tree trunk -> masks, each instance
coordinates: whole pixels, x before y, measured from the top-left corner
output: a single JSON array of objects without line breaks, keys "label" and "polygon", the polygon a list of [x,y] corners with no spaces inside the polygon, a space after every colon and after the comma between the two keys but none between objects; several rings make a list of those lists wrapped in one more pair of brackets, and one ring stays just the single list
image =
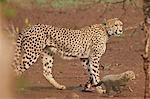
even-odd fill
[{"label": "tree trunk", "polygon": [[144,63],[144,67],[143,67],[145,74],[145,88],[144,99],[150,99],[150,46],[149,48],[150,44],[150,0],[144,0],[143,5],[144,19],[144,30],[146,34],[145,45],[145,52],[143,56]]}]

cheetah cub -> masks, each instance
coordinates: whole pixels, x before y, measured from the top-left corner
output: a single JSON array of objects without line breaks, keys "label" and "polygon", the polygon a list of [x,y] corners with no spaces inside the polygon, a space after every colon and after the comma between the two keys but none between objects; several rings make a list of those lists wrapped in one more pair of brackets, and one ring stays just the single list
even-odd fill
[{"label": "cheetah cub", "polygon": [[132,71],[127,71],[125,72],[120,74],[112,75],[107,75],[103,77],[99,83],[99,84],[96,85],[98,86],[102,86],[103,90],[104,90],[103,93],[105,93],[109,96],[113,97],[115,94],[120,93],[121,93],[121,92],[125,87],[129,89],[132,93],[133,90],[129,87],[131,86],[127,86],[128,82],[135,79],[135,73]]}]

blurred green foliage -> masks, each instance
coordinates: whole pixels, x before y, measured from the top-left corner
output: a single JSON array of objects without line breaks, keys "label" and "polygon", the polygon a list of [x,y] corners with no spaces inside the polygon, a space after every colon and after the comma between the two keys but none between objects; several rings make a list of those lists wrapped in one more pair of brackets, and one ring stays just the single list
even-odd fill
[{"label": "blurred green foliage", "polygon": [[119,1],[117,0],[95,0],[96,2],[105,3],[111,3],[115,1]]},{"label": "blurred green foliage", "polygon": [[[112,3],[123,2],[125,0],[95,0],[96,2],[103,3]],[[129,3],[133,1],[135,0],[127,0],[124,2]],[[139,0],[137,0],[137,1],[138,1]]]},{"label": "blurred green foliage", "polygon": [[78,0],[54,0],[51,2],[51,6],[54,8],[58,8],[71,7],[72,5],[72,7],[76,6],[80,4],[80,1]]},{"label": "blurred green foliage", "polygon": [[47,0],[36,0],[36,2],[38,5],[42,5],[47,3]]},{"label": "blurred green foliage", "polygon": [[51,6],[54,8],[63,8],[74,7],[78,7],[79,5],[83,6],[87,5],[92,4],[96,1],[94,0],[52,0],[51,2]]},{"label": "blurred green foliage", "polygon": [[16,88],[19,90],[24,90],[26,88],[30,85],[28,81],[24,76],[21,76],[17,78],[16,83]]},{"label": "blurred green foliage", "polygon": [[6,0],[0,0],[0,3],[6,3],[8,1]]},{"label": "blurred green foliage", "polygon": [[[74,7],[78,7],[79,5],[82,6],[91,4],[96,3],[115,3],[125,1],[123,0],[0,0],[0,3],[4,3],[9,2],[17,3],[17,5],[22,6],[25,8],[29,8],[32,7],[32,4],[36,4],[43,7],[44,6],[48,6],[46,7],[50,6],[54,8],[65,8]],[[126,2],[126,4],[130,4],[134,5],[137,4],[139,8],[140,3],[142,5],[140,1],[141,0],[126,0],[125,4]]]},{"label": "blurred green foliage", "polygon": [[[113,4],[117,3],[121,3],[122,1],[122,4],[124,0],[52,0],[50,4],[53,8],[61,8],[72,7],[76,7],[80,5],[82,6],[85,5],[96,3],[113,3]],[[130,5],[128,4],[130,4],[134,6],[135,6],[139,7],[143,4],[139,5],[140,4],[140,0],[126,0],[125,3],[126,4]]]},{"label": "blurred green foliage", "polygon": [[4,14],[4,17],[12,17],[16,16],[16,10],[12,8],[8,5],[7,6],[8,0],[0,0],[0,4],[2,13],[3,16]]},{"label": "blurred green foliage", "polygon": [[3,15],[6,17],[15,17],[16,15],[16,10],[12,8],[6,7],[4,8],[3,9]]}]

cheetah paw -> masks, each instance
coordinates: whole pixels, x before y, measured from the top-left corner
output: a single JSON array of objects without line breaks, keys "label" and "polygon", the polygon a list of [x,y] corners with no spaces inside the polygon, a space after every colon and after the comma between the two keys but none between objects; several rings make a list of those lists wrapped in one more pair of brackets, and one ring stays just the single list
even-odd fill
[{"label": "cheetah paw", "polygon": [[61,84],[58,88],[57,86],[57,89],[62,90],[66,89],[66,86],[62,85]]},{"label": "cheetah paw", "polygon": [[86,92],[93,92],[94,90],[94,88],[90,88],[92,87],[88,88],[85,88],[81,91]]}]

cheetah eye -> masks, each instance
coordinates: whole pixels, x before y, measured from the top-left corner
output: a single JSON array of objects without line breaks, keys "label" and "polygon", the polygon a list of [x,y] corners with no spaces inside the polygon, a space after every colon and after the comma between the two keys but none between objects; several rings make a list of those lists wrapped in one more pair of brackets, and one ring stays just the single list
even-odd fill
[{"label": "cheetah eye", "polygon": [[115,26],[117,26],[116,24]]}]

